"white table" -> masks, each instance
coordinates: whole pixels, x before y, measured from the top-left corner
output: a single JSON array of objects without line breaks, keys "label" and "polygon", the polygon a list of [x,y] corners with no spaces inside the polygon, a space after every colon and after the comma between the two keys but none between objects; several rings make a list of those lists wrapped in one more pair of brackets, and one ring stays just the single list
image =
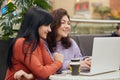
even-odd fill
[{"label": "white table", "polygon": [[48,78],[51,80],[120,80],[120,70],[112,72],[96,75],[92,76],[84,76],[80,75],[76,76],[72,76],[71,74],[58,74],[52,75]]}]

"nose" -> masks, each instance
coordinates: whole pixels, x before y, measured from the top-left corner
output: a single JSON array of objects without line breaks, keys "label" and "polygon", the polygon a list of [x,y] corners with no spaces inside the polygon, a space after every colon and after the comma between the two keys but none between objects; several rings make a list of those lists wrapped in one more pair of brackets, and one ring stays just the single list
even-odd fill
[{"label": "nose", "polygon": [[48,26],[48,31],[51,32],[51,28],[52,27]]},{"label": "nose", "polygon": [[72,28],[70,27],[72,26],[67,23],[65,25],[65,27],[68,29]]}]

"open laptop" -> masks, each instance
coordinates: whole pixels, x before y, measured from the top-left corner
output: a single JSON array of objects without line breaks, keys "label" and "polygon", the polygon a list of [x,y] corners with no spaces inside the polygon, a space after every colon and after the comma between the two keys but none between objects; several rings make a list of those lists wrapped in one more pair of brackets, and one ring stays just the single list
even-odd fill
[{"label": "open laptop", "polygon": [[89,72],[88,71],[86,72],[87,71],[83,72],[83,71],[79,73],[82,75],[94,75],[104,73],[113,71],[118,70],[119,70],[120,62],[120,58],[119,60],[120,56],[120,37],[97,37],[95,38],[94,39],[93,44],[92,55],[92,59],[91,68]]}]

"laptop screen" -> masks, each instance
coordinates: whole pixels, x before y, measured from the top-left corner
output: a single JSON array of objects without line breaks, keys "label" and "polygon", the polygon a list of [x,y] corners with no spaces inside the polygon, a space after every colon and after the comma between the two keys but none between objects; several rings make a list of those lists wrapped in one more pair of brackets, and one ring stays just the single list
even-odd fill
[{"label": "laptop screen", "polygon": [[118,70],[120,65],[120,58],[119,60],[120,56],[120,38],[118,37],[98,37],[94,38],[93,44],[92,55],[92,60],[90,72],[92,74],[97,74],[111,71]]}]

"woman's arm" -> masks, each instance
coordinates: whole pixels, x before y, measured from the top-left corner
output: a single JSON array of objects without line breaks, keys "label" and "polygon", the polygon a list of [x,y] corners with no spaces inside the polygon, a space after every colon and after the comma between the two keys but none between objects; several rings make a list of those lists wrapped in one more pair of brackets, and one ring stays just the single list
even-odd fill
[{"label": "woman's arm", "polygon": [[[75,58],[80,58],[80,67],[83,68],[83,67],[86,68],[90,69],[91,65],[91,58],[87,57],[89,58],[85,58],[83,57],[80,49],[74,40],[72,38],[72,47],[74,48],[73,51],[74,49]],[[83,59],[84,59],[84,60],[83,61]]]},{"label": "woman's arm", "polygon": [[[18,61],[23,64],[23,66],[29,70],[30,70],[30,71],[35,77],[45,79],[49,77],[51,75],[55,73],[56,73],[56,71],[62,67],[62,62],[59,60],[57,60],[53,62],[50,56],[46,50],[46,49],[43,43],[40,43],[37,47],[33,52],[31,56],[30,53],[27,53],[25,60],[24,62],[24,53],[21,51],[23,51],[22,48],[23,50],[22,46],[23,47],[22,43],[24,42],[20,41],[17,41],[15,44],[14,49],[14,54],[15,52],[14,57],[17,61]],[[31,57],[31,62],[30,60]]]}]

